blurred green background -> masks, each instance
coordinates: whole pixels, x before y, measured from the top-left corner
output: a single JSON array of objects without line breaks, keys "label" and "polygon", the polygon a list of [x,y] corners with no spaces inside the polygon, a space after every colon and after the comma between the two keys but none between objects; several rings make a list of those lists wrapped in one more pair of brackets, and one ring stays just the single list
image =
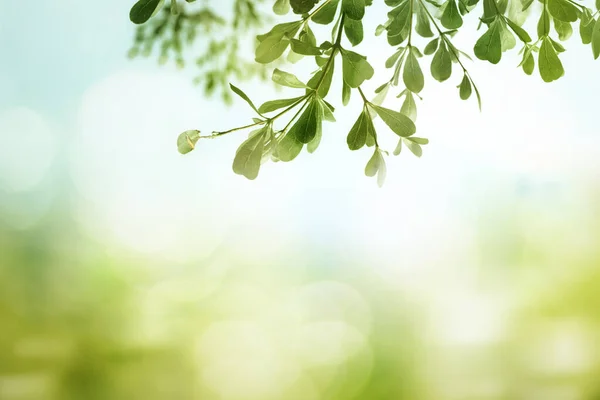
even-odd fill
[{"label": "blurred green background", "polygon": [[[346,151],[344,138],[360,105],[339,108],[338,124],[326,126],[322,148],[289,164],[265,165],[255,183],[234,175],[229,166],[241,136],[203,143],[187,158],[176,153],[175,140],[181,130],[198,128],[206,132],[245,123],[251,115],[240,101],[228,107],[190,84],[193,71],[126,58],[134,30],[127,18],[129,1],[38,0],[25,3],[0,1],[0,388],[1,400],[175,399],[278,400],[362,399],[459,400],[599,400],[600,396],[600,146],[593,93],[600,92],[600,81],[590,56],[572,41],[564,61],[567,75],[552,86],[518,72],[515,53],[498,67],[475,62],[470,68],[484,95],[484,112],[458,100],[454,86],[428,83],[419,110],[418,132],[432,140],[421,160],[404,154],[388,163],[388,180],[381,190],[361,173],[370,154]],[[257,80],[238,84],[264,101],[276,91]],[[374,38],[372,58],[381,68],[391,49]],[[368,22],[373,29],[385,16],[385,8],[376,5]],[[467,32],[456,38],[468,50],[475,37]]]}]

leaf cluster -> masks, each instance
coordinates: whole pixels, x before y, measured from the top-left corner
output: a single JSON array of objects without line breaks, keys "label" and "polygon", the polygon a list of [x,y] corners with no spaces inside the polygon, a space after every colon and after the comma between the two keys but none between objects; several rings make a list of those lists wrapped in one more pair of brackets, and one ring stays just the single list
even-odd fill
[{"label": "leaf cluster", "polygon": [[[361,85],[375,77],[375,71],[366,54],[357,50],[365,36],[363,21],[372,4],[372,0],[274,0],[272,8],[276,15],[293,15],[291,20],[273,25],[270,30],[257,36],[254,65],[273,68],[272,81],[279,86],[298,91],[295,95],[267,101],[257,107],[246,93],[230,83],[231,91],[246,101],[256,114],[251,124],[203,136],[196,130],[183,132],[178,139],[179,152],[190,152],[201,138],[212,138],[251,128],[249,136],[239,147],[233,161],[233,172],[254,180],[265,162],[289,162],[299,156],[305,148],[309,154],[317,150],[324,134],[323,122],[335,122],[335,110],[330,101],[332,82],[339,79],[342,90],[338,95],[343,105],[348,105],[354,92],[363,106],[345,139],[351,152],[370,148],[370,158],[366,158],[365,175],[377,178],[378,185],[382,185],[386,175],[386,159],[391,153],[380,147],[378,134],[386,132],[396,135],[398,142],[392,155],[400,155],[405,146],[417,157],[421,157],[429,139],[416,136],[417,100],[421,100],[427,74],[440,83],[452,79],[458,70],[457,90],[459,99],[467,100],[474,96],[481,110],[481,96],[474,80],[464,64],[473,59],[454,45],[453,38],[463,26],[466,16],[479,9],[479,37],[474,41],[473,54],[477,59],[495,64],[500,62],[504,53],[513,49],[521,42],[522,59],[519,66],[529,76],[537,68],[543,81],[550,82],[563,77],[564,69],[559,55],[567,49],[561,44],[573,35],[573,24],[577,24],[582,45],[590,45],[594,59],[600,57],[600,0],[596,0],[595,10],[573,0],[541,0],[535,35],[522,26],[531,15],[533,0],[449,0],[439,3],[435,0],[384,0],[388,7],[387,18],[373,33],[384,37],[393,50],[384,64],[390,74],[376,89],[372,100],[368,100]],[[315,68],[309,79],[303,80],[279,68],[285,62],[297,62],[303,59],[313,60]],[[162,2],[155,0],[140,0],[132,10],[132,22],[150,19]],[[382,105],[393,91],[403,102],[397,110]],[[331,25],[331,37],[319,38],[315,35],[315,25]],[[376,129],[375,118],[379,118],[387,128]],[[212,48],[211,53],[218,54],[224,43]]]}]

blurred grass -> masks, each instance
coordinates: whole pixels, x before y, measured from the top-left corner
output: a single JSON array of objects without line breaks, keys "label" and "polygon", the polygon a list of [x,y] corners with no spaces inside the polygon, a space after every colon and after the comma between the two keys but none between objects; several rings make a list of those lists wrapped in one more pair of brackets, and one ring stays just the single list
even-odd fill
[{"label": "blurred grass", "polygon": [[[578,222],[569,214],[548,222],[546,213],[537,213],[523,200],[504,209],[495,208],[480,226],[477,261],[472,267],[476,278],[467,305],[444,318],[455,324],[447,332],[434,311],[452,301],[433,289],[423,294],[391,282],[375,268],[359,262],[327,268],[336,257],[321,257],[316,248],[311,267],[287,258],[263,263],[251,254],[236,252],[235,243],[223,246],[206,259],[169,266],[122,251],[109,251],[60,217],[45,219],[32,229],[18,230],[5,225],[0,228],[0,399],[150,399],[370,399],[474,399],[599,399],[600,393],[600,250],[600,231],[598,208],[591,206],[581,217],[587,222],[576,229],[587,245],[556,236]],[[500,308],[484,306],[489,296],[499,299]],[[481,328],[488,335],[482,339],[468,331]],[[487,319],[503,323],[487,327]],[[532,234],[529,229],[547,227]]]}]

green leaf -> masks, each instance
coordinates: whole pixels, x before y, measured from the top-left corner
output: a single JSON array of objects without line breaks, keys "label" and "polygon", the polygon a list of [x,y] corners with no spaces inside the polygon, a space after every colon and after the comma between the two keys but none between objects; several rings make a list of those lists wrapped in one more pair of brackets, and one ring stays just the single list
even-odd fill
[{"label": "green leaf", "polygon": [[278,69],[277,67],[273,72],[272,76],[272,80],[276,83],[280,85],[289,87],[294,88],[307,88],[308,86],[302,82],[294,75]]},{"label": "green leaf", "polygon": [[302,14],[310,12],[314,6],[319,0],[289,0],[291,6],[295,14],[302,15]]},{"label": "green leaf", "polygon": [[552,43],[548,38],[543,38],[539,53],[539,62],[538,62],[540,74],[542,78],[545,82],[551,82],[558,79],[564,75],[564,70],[561,62]]},{"label": "green leaf", "polygon": [[424,50],[424,54],[426,55],[430,55],[433,54],[437,50],[440,38],[436,38],[432,40],[425,46]]},{"label": "green leaf", "polygon": [[317,98],[317,101],[319,101],[321,110],[322,112],[322,119],[329,122],[336,122],[336,120],[333,114],[334,110],[333,106],[321,98]]},{"label": "green leaf", "polygon": [[165,0],[140,0],[131,8],[129,16],[131,21],[136,24],[143,24],[159,11],[163,4]]},{"label": "green leaf", "polygon": [[490,25],[489,29],[479,38],[474,47],[474,53],[476,57],[482,60],[487,60],[493,64],[496,64],[500,61],[502,52],[502,42],[500,28],[501,30],[501,22],[496,18]]},{"label": "green leaf", "polygon": [[549,14],[545,8],[544,8],[541,13],[540,18],[537,25],[537,29],[538,37],[541,38],[550,34],[550,18]]},{"label": "green leaf", "polygon": [[563,22],[557,19],[554,19],[554,26],[559,38],[559,40],[564,41],[569,39],[573,32],[573,30],[571,24],[567,22]]},{"label": "green leaf", "polygon": [[387,28],[387,39],[389,44],[393,46],[398,45],[404,41],[408,35],[410,30],[411,10],[410,1],[405,0],[397,7],[388,13],[388,15],[391,19],[391,23]]},{"label": "green leaf", "polygon": [[316,134],[313,140],[307,144],[307,151],[311,154],[315,152],[319,146],[322,138],[322,129],[318,129]]},{"label": "green leaf", "polygon": [[317,12],[311,18],[313,22],[320,24],[328,25],[332,22],[334,18],[339,4],[339,0],[331,0],[326,4]]},{"label": "green leaf", "polygon": [[372,78],[374,71],[372,67],[368,62],[365,57],[351,51],[345,50],[342,52],[343,70],[343,79],[350,87],[355,88],[361,85],[364,81]]},{"label": "green leaf", "polygon": [[414,142],[407,139],[404,139],[404,143],[415,156],[420,157],[422,156],[422,149],[420,145]]},{"label": "green leaf", "polygon": [[557,52],[558,53],[564,52],[565,50],[565,49],[560,43],[556,41],[551,38],[549,38],[554,48]]},{"label": "green leaf", "polygon": [[258,110],[262,114],[267,113],[289,106],[301,100],[305,96],[301,96],[293,98],[285,99],[281,99],[269,101],[266,102],[261,105]]},{"label": "green leaf", "polygon": [[177,147],[180,154],[186,154],[194,150],[196,144],[200,137],[200,131],[196,130],[189,130],[180,134],[177,139]]},{"label": "green leaf", "polygon": [[361,148],[366,144],[367,138],[370,134],[374,136],[375,129],[369,112],[364,108],[357,120],[349,132],[347,138],[347,143],[350,150],[357,150]]},{"label": "green leaf", "polygon": [[413,51],[409,50],[404,66],[403,75],[403,80],[406,86],[411,92],[418,93],[423,89],[424,85],[424,77],[421,69],[417,59]]},{"label": "green leaf", "polygon": [[399,112],[379,106],[370,103],[370,107],[372,107],[391,130],[398,135],[402,137],[407,137],[413,135],[416,131],[416,127],[414,123],[410,118],[403,114]]},{"label": "green leaf", "polygon": [[525,11],[532,5],[534,0],[525,0],[523,3],[523,5],[521,11]]},{"label": "green leaf", "polygon": [[441,20],[442,25],[448,29],[457,29],[461,27],[463,23],[462,18],[460,14],[455,0],[447,0],[446,6],[442,15]]},{"label": "green leaf", "polygon": [[350,18],[356,20],[360,20],[363,18],[365,11],[365,0],[342,0],[342,11]]},{"label": "green leaf", "polygon": [[581,21],[579,27],[580,36],[583,44],[589,44],[592,42],[592,38],[596,21],[592,18],[588,23],[584,23],[584,20]]},{"label": "green leaf", "polygon": [[322,53],[321,49],[317,47],[303,41],[296,39],[290,39],[291,48],[294,52],[298,54],[312,56],[321,55]]},{"label": "green leaf", "polygon": [[296,158],[303,148],[304,144],[298,140],[296,136],[290,131],[289,131],[279,142],[276,148],[276,153],[278,158],[282,161],[287,162],[291,161]]},{"label": "green leaf", "polygon": [[452,68],[452,59],[444,43],[440,43],[440,45],[433,58],[430,69],[431,74],[433,78],[440,82],[447,80],[451,76]]},{"label": "green leaf", "polygon": [[600,55],[600,17],[594,24],[594,28],[592,34],[592,47],[594,59],[597,59]]},{"label": "green leaf", "polygon": [[313,97],[308,103],[306,108],[298,119],[290,129],[289,133],[294,135],[298,141],[305,144],[310,142],[315,138],[318,129],[320,129],[322,122],[322,111],[319,102]]},{"label": "green leaf", "polygon": [[346,18],[344,21],[344,31],[346,36],[352,45],[355,46],[362,42],[364,34],[363,29],[363,25],[361,20],[354,20],[350,18]]},{"label": "green leaf", "polygon": [[402,147],[403,142],[402,138],[400,138],[396,147],[393,152],[393,155],[397,156],[400,155],[403,145]]},{"label": "green leaf", "polygon": [[413,94],[409,90],[408,92],[407,90],[405,99],[401,107],[400,112],[408,117],[414,122],[416,122],[417,114],[417,110],[416,105]]},{"label": "green leaf", "polygon": [[402,140],[407,140],[411,142],[416,143],[420,145],[425,145],[429,143],[429,140],[426,138],[417,137],[411,136],[413,137],[405,138]]},{"label": "green leaf", "polygon": [[288,13],[290,9],[290,0],[276,0],[276,1],[273,6],[273,12],[278,15],[284,15]]},{"label": "green leaf", "polygon": [[575,22],[578,18],[579,11],[576,6],[575,6],[566,0],[547,0],[548,10],[554,18],[564,22]]},{"label": "green leaf", "polygon": [[516,46],[516,41],[511,31],[507,28],[506,23],[502,20],[500,20],[500,28],[499,26],[501,41],[501,48],[502,52],[512,49]]},{"label": "green leaf", "polygon": [[230,82],[230,86],[231,90],[244,100],[250,105],[252,109],[260,115],[261,114],[250,99],[243,91],[232,84]]},{"label": "green leaf", "polygon": [[472,82],[474,91],[475,91],[476,96],[478,103],[478,107],[480,111],[482,110],[482,106],[481,97],[479,92],[478,89],[474,83],[475,82]]},{"label": "green leaf", "polygon": [[431,29],[429,18],[425,10],[423,5],[420,4],[422,3],[414,2],[418,5],[417,10],[417,18],[416,23],[415,30],[421,37],[428,38],[434,35]]},{"label": "green leaf", "polygon": [[290,44],[288,37],[293,37],[298,31],[303,21],[301,21],[279,24],[273,27],[271,31],[265,34],[256,36],[260,43],[255,52],[255,60],[259,63],[266,64],[275,60],[281,56]]},{"label": "green leaf", "polygon": [[237,174],[242,175],[251,180],[255,179],[258,175],[264,150],[265,138],[271,130],[270,125],[261,129],[254,135],[249,138],[241,144],[236,153],[233,163],[233,171]]},{"label": "green leaf", "polygon": [[523,58],[520,64],[520,66],[522,66],[523,71],[528,75],[532,74],[535,66],[535,62],[534,58],[532,54],[532,50],[533,49],[529,48],[523,52]]},{"label": "green leaf", "polygon": [[466,74],[465,74],[459,86],[459,93],[460,97],[462,100],[466,100],[470,97],[472,92],[472,88],[471,83]]},{"label": "green leaf", "polygon": [[379,148],[376,148],[372,156],[368,162],[365,168],[365,175],[369,177],[377,176],[377,183],[380,188],[384,183],[386,175],[386,166],[385,161],[383,157]]},{"label": "green leaf", "polygon": [[346,107],[349,103],[351,96],[351,88],[344,80],[342,83],[342,104]]},{"label": "green leaf", "polygon": [[527,43],[532,41],[530,40],[532,40],[529,34],[522,28],[509,19],[507,17],[506,21],[509,26],[513,31],[518,36],[520,40]]},{"label": "green leaf", "polygon": [[403,53],[404,52],[404,48],[401,48],[393,54],[386,60],[385,65],[386,68],[390,68],[394,66],[397,61]]},{"label": "green leaf", "polygon": [[317,88],[317,85],[319,85],[317,92],[320,97],[326,97],[329,91],[332,81],[334,71],[335,67],[335,58],[332,58],[329,67],[324,67],[317,72],[308,82],[308,87],[315,89]]}]

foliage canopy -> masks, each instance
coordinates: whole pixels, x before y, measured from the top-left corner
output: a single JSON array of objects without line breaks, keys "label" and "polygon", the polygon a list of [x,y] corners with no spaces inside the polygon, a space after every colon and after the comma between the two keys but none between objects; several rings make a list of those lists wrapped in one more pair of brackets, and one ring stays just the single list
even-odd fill
[{"label": "foliage canopy", "polygon": [[[275,24],[268,32],[258,35],[254,61],[244,61],[239,55],[237,37],[248,30],[262,26],[269,18],[258,0],[233,0],[233,17],[229,22],[204,6],[194,11],[186,9],[196,0],[171,0],[168,6],[161,0],[138,0],[129,12],[131,21],[140,25],[130,55],[150,54],[155,43],[160,42],[162,63],[173,53],[179,66],[184,65],[183,48],[193,43],[200,31],[206,34],[218,28],[221,39],[210,39],[206,52],[197,59],[198,66],[210,66],[199,79],[208,93],[225,86],[242,99],[257,113],[252,123],[202,137],[197,129],[183,132],[176,142],[182,155],[192,151],[200,139],[213,138],[246,129],[252,131],[235,153],[233,171],[251,180],[257,177],[262,164],[269,160],[287,162],[296,158],[304,148],[310,153],[317,150],[323,134],[323,121],[335,123],[335,109],[328,101],[332,82],[341,63],[342,103],[348,105],[352,92],[357,92],[364,106],[346,137],[349,150],[372,148],[372,155],[365,166],[365,175],[376,176],[380,187],[385,180],[387,151],[381,149],[373,120],[378,116],[399,139],[393,155],[399,155],[405,146],[417,157],[422,156],[422,146],[428,144],[428,139],[416,136],[416,100],[426,84],[423,69],[429,63],[429,73],[436,81],[443,82],[451,78],[454,67],[462,76],[457,87],[460,99],[467,100],[474,95],[481,109],[481,94],[463,62],[468,55],[451,42],[467,15],[478,9],[481,35],[474,44],[473,52],[477,59],[496,64],[501,61],[503,53],[519,45],[522,58],[519,66],[530,76],[536,68],[544,82],[553,82],[565,74],[559,55],[566,50],[561,43],[572,36],[574,24],[578,24],[581,43],[591,46],[594,59],[600,57],[600,0],[595,0],[594,9],[573,0],[538,0],[541,6],[537,15],[532,11],[534,0],[446,0],[440,4],[437,0],[384,0],[388,8],[387,19],[378,26],[374,35],[385,35],[392,51],[384,66],[393,72],[376,90],[374,100],[368,100],[361,87],[365,81],[374,78],[375,72],[366,55],[350,50],[364,40],[363,20],[374,0],[274,0],[271,11],[277,15],[293,14],[289,22]],[[276,84],[298,91],[291,97],[267,101],[257,107],[241,89],[228,82],[231,76],[241,79],[256,75],[266,77],[268,67],[273,68],[271,78]],[[313,59],[317,68],[307,82],[281,69],[286,59],[295,62],[306,57]],[[402,88],[396,96],[404,101],[399,112],[382,106],[389,91]],[[331,25],[331,37],[317,38],[311,26]],[[535,36],[522,27],[528,18],[537,18]],[[416,35],[426,39],[427,44],[419,48],[414,39]],[[230,91],[223,90],[224,99],[229,101]],[[225,26],[231,26],[228,36],[222,33]]]}]

